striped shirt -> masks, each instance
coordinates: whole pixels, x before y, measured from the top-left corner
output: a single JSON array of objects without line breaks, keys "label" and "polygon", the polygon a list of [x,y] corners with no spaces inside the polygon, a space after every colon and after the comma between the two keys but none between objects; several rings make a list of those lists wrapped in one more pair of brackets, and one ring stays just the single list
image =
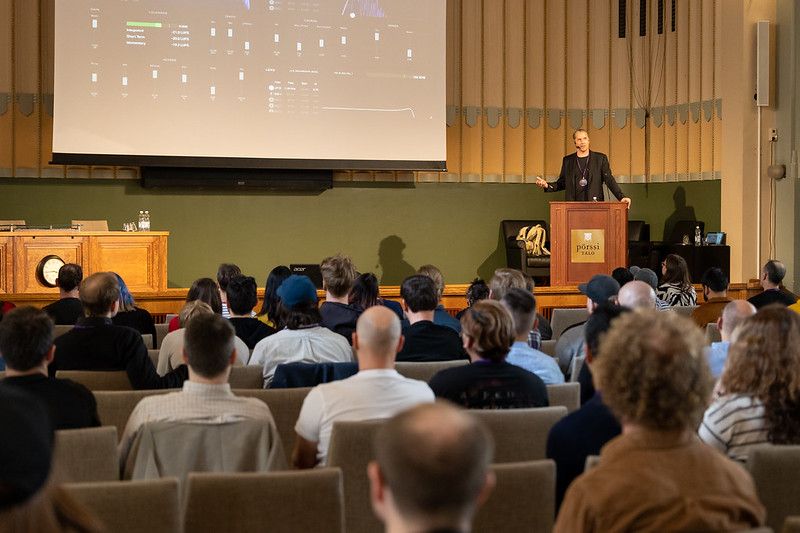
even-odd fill
[{"label": "striped shirt", "polygon": [[675,283],[666,283],[659,286],[656,292],[657,298],[663,300],[671,306],[696,306],[696,293],[694,288],[690,287],[686,289],[682,289],[680,285]]},{"label": "striped shirt", "polygon": [[716,448],[730,457],[742,462],[746,461],[749,453],[754,447],[768,443],[768,430],[764,404],[761,400],[751,395],[739,394],[730,394],[722,396],[712,403],[705,412],[702,423],[698,431],[699,437],[708,444]]}]

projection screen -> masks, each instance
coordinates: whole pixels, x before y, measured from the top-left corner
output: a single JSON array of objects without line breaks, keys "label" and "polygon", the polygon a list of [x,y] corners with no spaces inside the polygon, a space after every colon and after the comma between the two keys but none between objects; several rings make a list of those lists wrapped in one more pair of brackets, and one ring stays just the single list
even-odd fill
[{"label": "projection screen", "polygon": [[118,164],[172,166],[230,166],[276,168],[372,168],[443,169],[446,156],[445,121],[445,0],[56,0],[54,120],[53,147],[55,164]]}]

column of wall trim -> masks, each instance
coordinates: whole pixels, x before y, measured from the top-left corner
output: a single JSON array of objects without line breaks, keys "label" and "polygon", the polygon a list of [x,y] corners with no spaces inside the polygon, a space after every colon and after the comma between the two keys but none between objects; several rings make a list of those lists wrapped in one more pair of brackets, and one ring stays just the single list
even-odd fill
[{"label": "column of wall trim", "polygon": [[548,65],[547,52],[548,48],[547,29],[547,24],[548,0],[544,0],[543,11],[543,77],[543,120],[540,120],[540,125],[543,126],[542,159],[542,177],[546,180],[547,172],[547,127],[548,123],[547,119],[548,113],[548,84],[549,79],[547,67]]},{"label": "column of wall trim", "polygon": [[9,14],[11,29],[10,63],[11,73],[11,91],[10,89],[11,100],[9,108],[11,115],[11,177],[16,177],[16,110],[17,106],[16,85],[16,4],[16,0],[10,0],[10,14]]},{"label": "column of wall trim", "polygon": [[506,183],[506,165],[507,161],[506,148],[506,119],[507,101],[506,97],[508,83],[507,74],[506,42],[507,38],[507,0],[503,0],[503,18],[502,45],[502,79],[503,83],[502,92],[502,105],[500,115],[499,124],[502,128],[501,143],[501,154],[502,158],[501,163],[502,167],[501,172],[501,183]]},{"label": "column of wall trim", "polygon": [[37,27],[38,31],[37,48],[37,85],[36,100],[37,124],[36,147],[36,167],[38,170],[38,176],[41,177],[42,171],[42,163],[41,165],[42,153],[43,109],[43,100],[42,81],[44,65],[43,66],[42,51],[43,30],[42,21],[42,0],[37,1]]},{"label": "column of wall trim", "polygon": [[526,184],[527,170],[527,131],[528,127],[527,118],[528,101],[527,88],[527,78],[528,74],[527,53],[528,37],[527,30],[527,14],[528,16],[527,2],[523,2],[523,44],[522,54],[523,60],[523,76],[522,99],[522,114],[521,118],[522,132],[522,182]]}]

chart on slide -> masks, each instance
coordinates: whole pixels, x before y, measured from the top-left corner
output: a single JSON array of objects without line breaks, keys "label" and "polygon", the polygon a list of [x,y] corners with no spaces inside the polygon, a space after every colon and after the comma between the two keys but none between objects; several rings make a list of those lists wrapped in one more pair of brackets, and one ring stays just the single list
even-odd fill
[{"label": "chart on slide", "polygon": [[[292,121],[311,116],[321,117],[321,138],[336,133],[336,123],[347,122],[358,128],[396,127],[412,132],[420,121],[443,122],[444,52],[443,28],[431,27],[432,13],[445,13],[439,6],[432,10],[430,0],[69,0],[57,0],[57,48],[56,78],[62,93],[79,103],[84,116],[101,117],[131,107],[138,111],[127,116],[127,123],[138,127],[148,116],[159,115],[171,138],[201,124],[219,124],[222,129],[263,122],[262,131],[292,131]],[[65,18],[69,24],[70,40],[60,41]],[[67,64],[69,77],[87,81],[72,85],[63,70]]]}]

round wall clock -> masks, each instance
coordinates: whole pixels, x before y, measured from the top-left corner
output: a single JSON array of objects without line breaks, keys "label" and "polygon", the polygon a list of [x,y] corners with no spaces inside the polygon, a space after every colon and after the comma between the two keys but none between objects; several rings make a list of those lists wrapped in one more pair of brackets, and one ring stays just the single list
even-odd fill
[{"label": "round wall clock", "polygon": [[36,277],[41,285],[51,288],[56,287],[56,282],[60,268],[66,263],[58,255],[47,255],[40,260],[36,268]]}]

